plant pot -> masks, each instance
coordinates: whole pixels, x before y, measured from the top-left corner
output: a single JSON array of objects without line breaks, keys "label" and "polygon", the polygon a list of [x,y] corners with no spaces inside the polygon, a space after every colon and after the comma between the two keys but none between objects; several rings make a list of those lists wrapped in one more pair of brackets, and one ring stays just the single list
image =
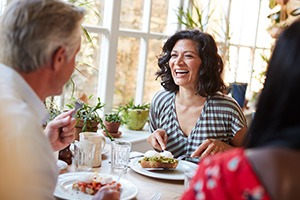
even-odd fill
[{"label": "plant pot", "polygon": [[97,132],[98,128],[98,126],[99,122],[94,121],[88,122],[86,127],[84,131],[83,129],[84,125],[84,121],[83,120],[79,120],[76,125],[75,127],[76,129],[75,136],[75,140],[79,140],[79,133],[82,132]]},{"label": "plant pot", "polygon": [[149,111],[147,108],[146,110],[140,109],[127,109],[126,117],[126,122],[125,127],[131,130],[142,130],[145,125],[146,121],[147,122],[149,115]]},{"label": "plant pot", "polygon": [[104,121],[104,124],[109,133],[117,133],[121,124],[120,122],[112,122]]},{"label": "plant pot", "polygon": [[[122,133],[122,132],[119,131],[119,128],[121,124],[120,122],[111,122],[103,120],[105,121],[103,122],[107,130],[112,137],[117,138],[121,137]],[[104,129],[103,132],[104,136],[108,137],[107,136],[107,135]]]}]

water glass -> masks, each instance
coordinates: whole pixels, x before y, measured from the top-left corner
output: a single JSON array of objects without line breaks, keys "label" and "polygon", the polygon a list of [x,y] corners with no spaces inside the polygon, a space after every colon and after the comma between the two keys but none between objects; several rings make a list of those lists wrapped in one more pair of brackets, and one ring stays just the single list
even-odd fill
[{"label": "water glass", "polygon": [[196,172],[196,169],[190,169],[184,172],[184,187],[186,191],[189,187],[190,185],[190,183]]},{"label": "water glass", "polygon": [[132,144],[130,142],[120,141],[112,141],[111,146],[111,167],[114,172],[123,172],[127,170],[127,166],[128,166],[131,148]]},{"label": "water glass", "polygon": [[92,142],[88,141],[76,141],[73,145],[73,158],[75,170],[77,172],[83,171],[87,172],[92,171],[96,145]]}]

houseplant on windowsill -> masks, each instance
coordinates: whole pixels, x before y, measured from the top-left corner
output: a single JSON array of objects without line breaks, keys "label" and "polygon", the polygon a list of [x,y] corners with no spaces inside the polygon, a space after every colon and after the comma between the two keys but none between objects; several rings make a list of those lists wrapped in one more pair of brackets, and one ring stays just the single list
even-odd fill
[{"label": "houseplant on windowsill", "polygon": [[146,103],[135,105],[133,99],[131,99],[126,105],[122,106],[120,106],[120,111],[122,116],[123,122],[124,120],[125,127],[131,130],[142,130],[148,120],[149,114],[150,103]]},{"label": "houseplant on windowsill", "polygon": [[[98,112],[99,111],[105,106],[101,103],[99,96],[97,99],[97,104],[93,106],[88,104],[87,102],[84,102],[81,108],[78,109],[74,117],[77,119],[76,127],[75,140],[79,140],[79,133],[82,132],[97,132],[98,128],[98,124],[100,127],[106,131],[110,140],[114,140],[112,136],[108,133],[101,117]],[[75,101],[77,101],[73,97],[72,102],[72,103],[65,105],[71,109],[75,108]],[[91,95],[88,99],[92,98],[92,96]]]},{"label": "houseplant on windowsill", "polygon": [[[122,123],[124,123],[124,122],[121,115],[120,115],[119,111],[118,111],[106,114],[105,115],[104,120],[104,124],[107,130],[110,134],[111,135],[115,138],[117,138],[121,137],[122,133],[123,132],[119,131],[119,128]],[[103,134],[106,136],[107,136],[106,132],[107,131],[103,130]]]}]

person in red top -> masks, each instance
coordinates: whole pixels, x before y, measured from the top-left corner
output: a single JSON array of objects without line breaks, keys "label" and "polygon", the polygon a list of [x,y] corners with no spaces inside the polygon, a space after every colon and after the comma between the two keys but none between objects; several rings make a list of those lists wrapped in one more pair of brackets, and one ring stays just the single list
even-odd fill
[{"label": "person in red top", "polygon": [[256,112],[248,133],[245,143],[246,148],[238,148],[206,157],[200,161],[198,169],[190,184],[190,187],[186,190],[181,199],[185,200],[200,199],[198,200],[213,199],[224,200],[247,199],[264,200],[271,199],[285,200],[300,199],[300,186],[299,182],[300,178],[300,99],[299,95],[300,89],[300,20],[297,20],[282,32],[276,44],[269,63],[265,84],[258,103]]}]

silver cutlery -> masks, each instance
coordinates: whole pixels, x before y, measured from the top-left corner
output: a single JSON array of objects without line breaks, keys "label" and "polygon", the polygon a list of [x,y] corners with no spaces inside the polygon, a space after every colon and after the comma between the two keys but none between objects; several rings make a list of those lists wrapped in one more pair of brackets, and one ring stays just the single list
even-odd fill
[{"label": "silver cutlery", "polygon": [[175,168],[142,168],[148,171],[171,171],[175,170]]},{"label": "silver cutlery", "polygon": [[[74,117],[77,112],[77,110],[79,110],[84,104],[84,102],[78,99],[77,99],[75,103],[75,109],[72,113],[72,118],[74,118]],[[63,132],[63,128],[62,126],[59,130],[60,134]]]},{"label": "silver cutlery", "polygon": [[186,158],[189,158],[190,156],[191,155],[184,154],[182,155],[181,155],[175,159],[180,160],[182,160]]},{"label": "silver cutlery", "polygon": [[152,195],[151,200],[160,200],[162,195],[162,193],[158,191],[156,192],[155,192],[153,196]]},{"label": "silver cutlery", "polygon": [[117,179],[115,183],[116,186],[119,182],[122,176],[125,172],[123,169],[121,172],[120,171]]},{"label": "silver cutlery", "polygon": [[73,113],[72,112],[72,117],[74,117],[77,112],[81,107],[82,109],[82,107],[84,104],[84,102],[78,99],[75,101],[75,109]]},{"label": "silver cutlery", "polygon": [[144,155],[135,155],[137,156],[133,156],[129,158],[131,160],[137,158],[144,157]]}]

